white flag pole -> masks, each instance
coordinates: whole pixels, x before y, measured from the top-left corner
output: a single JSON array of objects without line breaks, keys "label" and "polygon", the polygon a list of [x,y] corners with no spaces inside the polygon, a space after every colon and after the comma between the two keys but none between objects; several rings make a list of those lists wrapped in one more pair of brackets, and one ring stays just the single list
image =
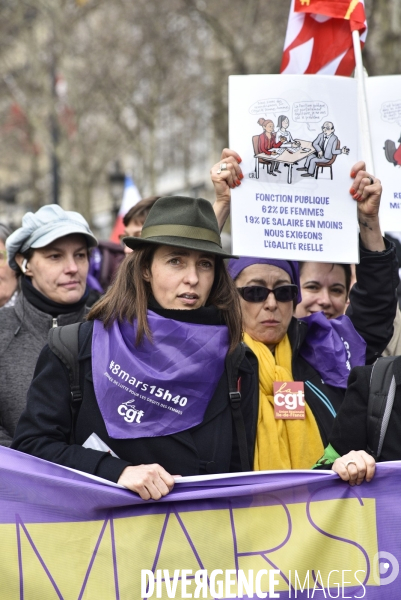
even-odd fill
[{"label": "white flag pole", "polygon": [[371,141],[366,93],[365,80],[365,71],[363,66],[362,55],[359,31],[355,29],[352,33],[354,52],[356,65],[355,72],[355,78],[357,79],[358,91],[358,105],[361,148],[361,154],[366,164],[366,170],[373,175],[374,173],[374,166]]}]

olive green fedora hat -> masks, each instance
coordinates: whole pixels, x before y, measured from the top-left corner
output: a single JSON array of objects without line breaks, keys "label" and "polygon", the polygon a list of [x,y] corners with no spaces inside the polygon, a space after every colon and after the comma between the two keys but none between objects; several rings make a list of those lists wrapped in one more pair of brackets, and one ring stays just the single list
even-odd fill
[{"label": "olive green fedora hat", "polygon": [[140,237],[126,237],[122,240],[128,247],[134,250],[139,248],[145,243],[161,244],[194,250],[207,252],[227,258],[237,258],[223,251],[217,220],[210,202],[204,199],[179,196],[161,197],[155,202],[146,219]]}]

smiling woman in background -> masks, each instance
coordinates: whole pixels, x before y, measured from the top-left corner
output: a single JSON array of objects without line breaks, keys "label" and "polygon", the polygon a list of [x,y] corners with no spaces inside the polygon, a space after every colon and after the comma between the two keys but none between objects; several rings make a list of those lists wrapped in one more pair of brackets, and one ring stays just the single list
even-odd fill
[{"label": "smiling woman in background", "polygon": [[345,313],[351,282],[351,266],[348,264],[340,264],[309,262],[299,262],[301,291],[302,299],[296,310],[296,316],[299,318],[308,316],[317,312],[322,312],[328,319],[337,318]]},{"label": "smiling woman in background", "polygon": [[40,351],[46,342],[50,327],[82,321],[87,311],[85,305],[87,296],[86,281],[89,266],[88,249],[98,243],[84,218],[78,213],[64,210],[57,205],[46,205],[36,212],[24,214],[21,227],[8,237],[6,244],[9,267],[21,276],[21,289],[14,306],[1,309],[0,315],[0,443],[9,447],[19,418],[26,404],[26,395]]}]

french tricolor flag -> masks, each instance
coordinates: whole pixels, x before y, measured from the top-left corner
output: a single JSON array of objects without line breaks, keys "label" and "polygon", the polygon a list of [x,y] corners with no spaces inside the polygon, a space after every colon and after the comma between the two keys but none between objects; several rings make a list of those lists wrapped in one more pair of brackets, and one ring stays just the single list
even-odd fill
[{"label": "french tricolor flag", "polygon": [[123,234],[124,230],[123,218],[131,208],[141,200],[141,198],[138,189],[133,180],[130,176],[126,176],[125,181],[123,197],[122,201],[112,232],[110,236],[110,240],[116,243],[120,243],[120,239],[119,236]]}]

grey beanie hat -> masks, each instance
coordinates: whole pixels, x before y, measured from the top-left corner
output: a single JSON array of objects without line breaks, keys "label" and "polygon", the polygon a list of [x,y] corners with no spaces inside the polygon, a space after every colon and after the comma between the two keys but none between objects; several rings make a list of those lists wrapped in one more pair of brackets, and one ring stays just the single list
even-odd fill
[{"label": "grey beanie hat", "polygon": [[62,237],[73,234],[80,234],[85,236],[89,248],[97,245],[97,240],[91,231],[87,222],[82,215],[73,211],[65,211],[59,205],[51,204],[42,207],[35,213],[29,212],[24,215],[22,221],[22,226],[11,234],[6,241],[6,246],[9,266],[18,272],[19,268],[15,260],[15,256],[18,252],[22,254],[30,248],[41,248],[46,246],[55,240]]}]

